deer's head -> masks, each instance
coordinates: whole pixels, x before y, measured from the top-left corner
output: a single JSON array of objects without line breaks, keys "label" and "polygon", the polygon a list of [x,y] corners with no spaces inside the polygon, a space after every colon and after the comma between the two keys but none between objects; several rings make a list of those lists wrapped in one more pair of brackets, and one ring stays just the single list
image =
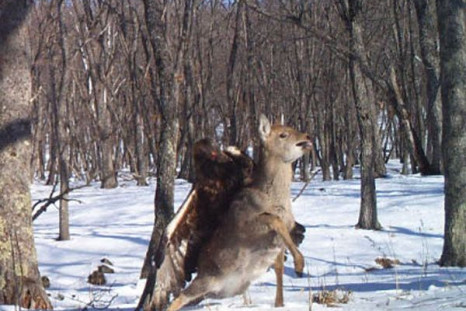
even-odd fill
[{"label": "deer's head", "polygon": [[268,119],[262,114],[260,117],[259,133],[263,148],[267,155],[281,159],[284,163],[291,163],[299,158],[312,147],[312,144],[310,138],[306,133],[302,133],[290,127],[279,125],[271,125]]}]

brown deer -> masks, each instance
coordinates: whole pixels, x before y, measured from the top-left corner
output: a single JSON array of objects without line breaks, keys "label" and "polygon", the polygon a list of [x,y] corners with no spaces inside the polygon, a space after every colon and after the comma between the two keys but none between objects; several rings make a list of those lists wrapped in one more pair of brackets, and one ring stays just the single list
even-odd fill
[{"label": "brown deer", "polygon": [[299,276],[303,272],[304,258],[291,239],[290,232],[295,223],[291,210],[290,187],[292,179],[292,172],[291,163],[300,157],[312,146],[308,136],[289,127],[278,125],[271,126],[266,117],[261,114],[259,130],[261,142],[261,156],[255,172],[252,184],[242,190],[234,197],[224,218],[208,242],[204,245],[199,254],[198,260],[197,275],[191,284],[173,301],[167,310],[175,311],[190,303],[197,302],[207,297],[218,298],[224,298],[241,294],[249,287],[250,283],[264,273],[270,266],[274,265],[277,276],[277,294],[275,306],[283,306],[282,283],[284,254],[285,247],[289,249],[294,258],[295,270]]}]

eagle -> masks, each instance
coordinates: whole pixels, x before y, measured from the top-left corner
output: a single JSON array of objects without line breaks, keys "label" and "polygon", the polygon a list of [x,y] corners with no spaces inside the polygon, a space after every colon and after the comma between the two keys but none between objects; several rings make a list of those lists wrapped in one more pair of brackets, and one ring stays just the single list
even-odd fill
[{"label": "eagle", "polygon": [[[196,272],[198,261],[202,248],[214,233],[230,207],[230,203],[236,194],[252,183],[252,178],[255,164],[252,159],[244,152],[235,147],[229,147],[223,150],[211,139],[205,138],[196,142],[193,147],[193,154],[195,178],[191,191],[165,230],[165,234],[159,246],[156,267],[156,284],[150,301],[146,301],[144,309],[153,310],[163,310],[168,304],[171,296],[177,297]],[[290,234],[295,244],[299,245],[304,238],[305,227],[296,222],[294,227]]]}]

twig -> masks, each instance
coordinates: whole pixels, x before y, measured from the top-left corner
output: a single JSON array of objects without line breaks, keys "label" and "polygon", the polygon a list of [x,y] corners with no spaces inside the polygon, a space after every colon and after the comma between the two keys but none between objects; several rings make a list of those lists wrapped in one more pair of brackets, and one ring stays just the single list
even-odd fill
[{"label": "twig", "polygon": [[320,169],[318,169],[314,171],[313,170],[312,174],[308,180],[303,186],[299,193],[292,199],[292,202],[294,202],[301,196],[305,189],[316,175],[317,175],[318,172],[320,172]]},{"label": "twig", "polygon": [[39,217],[42,213],[46,212],[48,207],[53,204],[60,200],[72,201],[76,201],[80,203],[83,203],[79,200],[67,199],[63,197],[72,191],[83,188],[89,186],[87,185],[83,185],[73,188],[68,188],[63,192],[57,195],[58,196],[53,196],[53,194],[57,185],[57,183],[55,183],[53,188],[50,194],[49,198],[43,199],[38,200],[33,206],[32,208],[33,212],[34,210],[39,204],[44,203],[34,214],[32,218],[32,222],[33,221]]},{"label": "twig", "polygon": [[35,207],[44,202],[46,202],[52,199],[54,197],[52,197],[58,184],[58,182],[55,182],[49,196],[49,198],[45,199],[39,199],[32,207],[32,211],[34,211]]},{"label": "twig", "polygon": [[[114,283],[104,287],[95,287],[89,286],[89,293],[90,301],[86,301],[82,299],[78,296],[78,297],[74,296],[68,297],[69,299],[84,305],[86,306],[80,310],[88,310],[88,306],[89,307],[96,310],[108,310],[115,299],[119,297],[118,293],[113,294],[112,290]],[[106,301],[105,299],[106,294],[111,295]]]}]

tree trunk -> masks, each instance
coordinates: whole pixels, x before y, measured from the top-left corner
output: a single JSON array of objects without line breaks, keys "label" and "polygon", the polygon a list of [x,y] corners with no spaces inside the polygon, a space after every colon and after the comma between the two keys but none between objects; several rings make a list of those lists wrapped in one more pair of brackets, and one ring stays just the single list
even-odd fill
[{"label": "tree trunk", "polygon": [[[316,97],[313,101],[313,105],[315,113],[316,131],[316,135],[318,140],[318,144],[320,151],[320,156],[319,158],[322,171],[322,175],[323,181],[327,181],[331,180],[330,168],[329,157],[328,136],[326,132],[325,125],[325,108],[323,104]],[[317,147],[315,143],[315,147]]]},{"label": "tree trunk", "polygon": [[158,88],[153,80],[153,100],[159,102],[159,107],[162,114],[162,119],[159,157],[157,163],[157,182],[155,198],[155,221],[150,243],[143,267],[141,273],[141,278],[147,278],[154,264],[153,259],[164,230],[173,215],[174,193],[174,184],[176,160],[176,141],[172,140],[176,136],[177,126],[173,122],[176,115],[170,93],[171,89],[170,62],[168,47],[166,40],[166,17],[163,17],[165,9],[164,4],[160,1],[156,1],[144,0],[145,17],[151,45],[155,60],[156,71],[155,75],[159,82]]},{"label": "tree trunk", "polygon": [[347,102],[346,105],[349,112],[347,117],[345,118],[346,134],[345,141],[346,139],[346,144],[344,152],[345,152],[345,156],[346,160],[343,173],[343,178],[346,180],[353,179],[353,167],[356,161],[355,160],[354,152],[355,148],[355,137],[356,133],[353,127],[354,120],[353,113],[349,104]]},{"label": "tree trunk", "polygon": [[[59,207],[59,235],[57,240],[62,241],[70,240],[69,218],[68,195],[69,194],[65,194],[60,200]],[[69,171],[68,167],[69,167],[64,158],[64,150],[60,156],[59,164],[60,166],[60,193],[67,193],[69,190]]]},{"label": "tree trunk", "polygon": [[381,226],[378,221],[377,214],[377,206],[375,184],[375,175],[376,151],[379,147],[376,143],[373,109],[370,105],[374,105],[375,100],[371,85],[366,84],[360,67],[360,63],[355,60],[356,56],[362,63],[368,63],[364,60],[366,54],[362,36],[362,29],[360,23],[360,11],[362,5],[359,0],[348,0],[348,2],[341,0],[342,8],[346,13],[346,22],[350,37],[350,49],[352,53],[349,64],[350,66],[350,75],[353,94],[353,99],[355,103],[360,134],[361,160],[361,202],[359,219],[356,228],[380,230]]},{"label": "tree trunk", "polygon": [[140,277],[148,277],[144,291],[137,308],[153,309],[153,291],[156,279],[156,271],[155,266],[158,262],[157,250],[166,227],[173,216],[174,206],[174,184],[176,171],[178,123],[177,114],[181,99],[181,87],[184,81],[184,68],[187,45],[193,7],[193,1],[188,0],[184,2],[184,10],[180,29],[175,59],[170,59],[167,31],[167,18],[165,14],[166,8],[163,1],[156,1],[144,0],[146,22],[154,55],[159,85],[159,93],[154,99],[158,96],[158,100],[162,116],[162,126],[160,156],[157,168],[158,177],[155,198],[155,221],[150,243]]},{"label": "tree trunk", "polygon": [[466,266],[466,170],[466,78],[466,12],[464,1],[454,0],[437,0],[437,8],[440,44],[441,93],[443,108],[443,143],[442,148],[445,173],[445,233],[443,250],[440,262],[441,266]]},{"label": "tree trunk", "polygon": [[98,106],[99,111],[98,114],[98,120],[100,127],[100,140],[99,144],[100,150],[100,170],[101,188],[106,189],[116,188],[118,184],[114,163],[113,154],[114,156],[113,145],[113,136],[108,103],[107,89],[104,86],[102,97],[99,101]]},{"label": "tree trunk", "polygon": [[238,51],[239,41],[239,36],[241,25],[241,11],[243,10],[244,2],[245,1],[241,0],[237,2],[237,10],[235,20],[235,29],[231,48],[229,58],[227,69],[226,78],[226,90],[228,106],[228,115],[229,125],[228,132],[229,138],[228,145],[238,145],[239,140],[238,133],[238,122],[237,117],[238,111],[236,93],[234,74]]},{"label": "tree trunk", "polygon": [[1,57],[0,68],[0,268],[0,305],[7,304],[14,304],[22,308],[53,309],[41,282],[34,242],[31,214],[31,200],[29,191],[30,175],[30,158],[32,150],[31,120],[29,120],[31,92],[31,75],[29,66],[28,45],[28,38],[24,22],[31,2],[14,0],[10,1],[0,0],[0,53]]},{"label": "tree trunk", "polygon": [[[373,129],[372,133],[374,141],[374,147],[373,151],[375,154],[374,172],[376,178],[386,176],[387,173],[386,168],[382,146],[382,143],[379,126],[377,120],[378,118],[376,105],[375,96],[372,96],[372,102],[370,102],[370,107],[372,111],[371,113],[373,120]],[[373,88],[372,82],[366,79],[366,87]]]},{"label": "tree trunk", "polygon": [[433,174],[440,174],[441,166],[441,109],[440,100],[438,93],[440,83],[438,77],[439,67],[437,51],[437,36],[435,24],[435,15],[431,4],[431,0],[414,0],[419,28],[419,43],[421,50],[421,56],[424,67],[426,79],[426,100],[428,136],[431,146],[431,150],[430,169]]},{"label": "tree trunk", "polygon": [[147,179],[147,154],[145,151],[144,143],[145,139],[144,134],[144,128],[143,119],[141,115],[141,105],[138,101],[133,104],[135,105],[134,109],[135,109],[133,117],[134,127],[135,148],[137,168],[137,174],[136,178],[138,186],[148,186]]},{"label": "tree trunk", "polygon": [[333,178],[335,180],[339,180],[339,176],[340,170],[338,161],[337,140],[337,129],[338,125],[336,124],[335,107],[335,99],[330,102],[330,110],[328,118],[328,126],[330,134],[329,151],[329,155],[332,168]]},{"label": "tree trunk", "polygon": [[[70,148],[67,137],[68,132],[64,124],[66,120],[70,120],[66,105],[66,97],[64,93],[67,73],[67,63],[65,45],[65,35],[63,19],[61,8],[63,0],[56,0],[53,5],[56,7],[58,17],[57,20],[57,36],[60,52],[61,68],[53,68],[54,65],[52,51],[49,51],[50,56],[49,61],[51,80],[51,103],[53,111],[53,127],[52,131],[54,140],[58,151],[58,164],[60,187],[60,193],[67,193],[69,189],[70,165],[68,162],[69,156],[67,157]],[[59,206],[59,234],[57,240],[62,241],[70,240],[69,221],[68,194],[66,194],[60,199]]]},{"label": "tree trunk", "polygon": [[360,132],[361,164],[361,199],[359,219],[356,228],[380,230],[381,226],[378,221],[374,169],[375,162],[374,145],[374,137],[372,132],[374,128],[372,123],[373,121],[368,107],[369,101],[364,93],[364,84],[362,74],[356,63],[350,60],[350,72],[354,101],[356,106],[358,123]]},{"label": "tree trunk", "polygon": [[392,66],[390,73],[390,82],[388,88],[392,98],[392,102],[399,120],[401,134],[403,135],[406,148],[409,153],[413,157],[415,161],[411,161],[418,164],[420,172],[424,175],[429,175],[433,174],[430,164],[424,152],[421,140],[415,130],[410,120],[408,109],[407,109],[403,99],[401,93],[396,77],[394,68]]}]

